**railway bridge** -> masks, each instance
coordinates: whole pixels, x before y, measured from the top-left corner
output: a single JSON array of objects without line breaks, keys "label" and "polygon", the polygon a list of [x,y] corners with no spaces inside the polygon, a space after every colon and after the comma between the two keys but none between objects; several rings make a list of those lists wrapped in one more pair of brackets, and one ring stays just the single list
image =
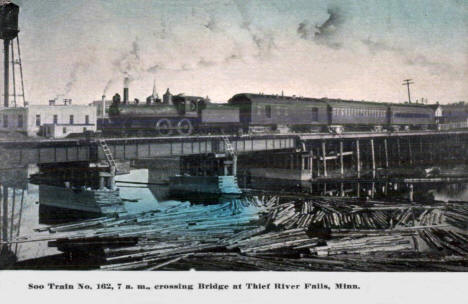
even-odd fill
[{"label": "railway bridge", "polygon": [[[4,141],[0,143],[1,168],[21,167],[30,164],[55,164],[78,162],[95,162],[106,160],[105,154],[99,147],[98,140],[90,138],[88,139],[79,139],[24,141]],[[109,138],[105,140],[115,160],[121,161],[151,159],[163,157],[180,157],[215,153],[223,154],[226,150],[225,136],[190,136],[188,137],[166,137],[144,138]],[[237,154],[263,151],[294,150],[298,139],[297,135],[256,135],[254,136],[230,136],[229,141]]]},{"label": "railway bridge", "polygon": [[[154,159],[164,157],[187,157],[226,153],[228,142],[239,157],[240,163],[245,163],[245,168],[262,168],[273,174],[295,169],[300,176],[291,178],[302,180],[345,177],[349,175],[360,177],[369,173],[374,176],[379,168],[389,168],[405,166],[426,165],[443,162],[458,162],[467,160],[468,130],[452,130],[450,131],[432,131],[388,132],[375,133],[371,132],[360,132],[340,134],[317,133],[271,134],[230,136],[227,144],[225,135],[210,136],[135,138],[110,138],[105,140],[115,160],[120,161]],[[107,160],[96,138],[82,139],[10,141],[0,142],[1,168],[23,167],[29,164],[48,165],[61,165],[77,162],[96,162]]]}]

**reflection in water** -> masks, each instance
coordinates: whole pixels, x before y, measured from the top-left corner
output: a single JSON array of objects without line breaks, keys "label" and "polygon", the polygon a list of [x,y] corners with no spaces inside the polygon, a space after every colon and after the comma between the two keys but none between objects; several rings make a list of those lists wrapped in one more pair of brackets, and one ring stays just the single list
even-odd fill
[{"label": "reflection in water", "polygon": [[447,201],[468,201],[468,184],[456,184],[436,185],[430,190],[436,200]]},{"label": "reflection in water", "polygon": [[77,210],[62,208],[58,208],[39,203],[39,224],[46,225],[51,225],[62,224],[70,222],[88,219],[95,218],[99,217],[99,215],[93,212],[89,212]]},{"label": "reflection in water", "polygon": [[[79,211],[68,208],[57,208],[69,206],[70,197],[60,196],[50,188],[44,191],[49,185],[42,184],[36,185],[29,183],[28,178],[35,172],[34,167],[0,171],[0,205],[1,245],[0,268],[5,269],[17,262],[56,255],[61,253],[54,248],[48,247],[47,241],[29,242],[23,242],[23,235],[33,240],[39,236],[36,230],[52,224],[72,222],[81,219],[96,217],[96,213]],[[226,197],[209,198],[201,196],[197,198],[193,197],[181,197],[175,199],[168,196],[167,185],[167,177],[176,170],[170,171],[168,167],[162,167],[158,165],[145,164],[127,174],[116,177],[119,194],[124,211],[130,215],[153,210],[168,210],[175,207],[188,200],[192,202],[202,203],[199,207],[202,212],[204,208],[211,210],[207,203],[216,203],[233,202],[232,198]],[[260,186],[246,182],[245,187],[253,189],[263,188],[271,194],[291,193],[297,195],[301,192],[305,195],[309,193],[332,196],[355,196],[358,192],[361,197],[371,196],[380,197],[387,195],[408,197],[408,185],[391,183],[331,183],[323,184],[288,185],[284,183],[266,183]],[[414,186],[414,200],[428,199],[432,196],[438,200],[468,200],[468,189],[466,184],[454,184],[448,185],[427,184]],[[41,263],[48,263],[50,269],[55,260],[50,259]],[[72,189],[70,194],[80,195]],[[54,207],[51,201],[58,202]]]},{"label": "reflection in water", "polygon": [[62,208],[89,213],[102,214],[111,214],[125,212],[119,190],[115,188],[113,181],[113,174],[109,173],[107,168],[102,168],[98,166],[91,167],[87,164],[78,163],[77,164],[60,167],[41,166],[41,170],[39,174],[31,175],[31,181],[39,186],[39,204],[51,207]]},{"label": "reflection in water", "polygon": [[28,172],[28,168],[21,168],[23,169],[7,170],[0,171],[0,196],[1,206],[0,210],[1,224],[1,232],[0,267],[5,267],[15,262],[17,259],[19,244],[10,242],[8,241],[19,236],[21,232],[23,216],[23,209],[25,205],[25,193],[28,188],[27,180]]}]

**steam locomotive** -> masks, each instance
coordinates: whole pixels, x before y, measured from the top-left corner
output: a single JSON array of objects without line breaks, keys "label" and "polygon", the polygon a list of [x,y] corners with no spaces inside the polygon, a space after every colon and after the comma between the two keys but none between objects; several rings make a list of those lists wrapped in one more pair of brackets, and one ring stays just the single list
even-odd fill
[{"label": "steam locomotive", "polygon": [[223,104],[211,103],[209,99],[196,96],[172,95],[168,89],[162,99],[149,96],[144,104],[137,100],[133,103],[128,102],[128,98],[121,100],[120,95],[116,94],[109,109],[110,122],[104,125],[106,132],[154,135],[168,136],[175,133],[182,136],[187,136],[195,133],[200,134],[251,132],[321,132],[325,131],[339,133],[346,131],[371,130],[378,131],[389,130],[394,131],[416,129],[436,129],[439,117],[438,105],[404,104],[381,103],[322,98],[322,99],[287,96],[243,93],[234,95],[228,102]]},{"label": "steam locomotive", "polygon": [[239,120],[239,111],[234,105],[211,103],[209,99],[197,96],[173,95],[168,89],[164,95],[162,100],[153,96],[148,97],[145,104],[141,104],[137,99],[133,104],[128,102],[124,91],[124,100],[122,101],[119,94],[114,95],[111,106],[109,108],[109,122],[103,125],[104,131],[108,133],[121,133],[143,135],[156,135],[169,136],[175,133],[182,136],[186,136],[196,133],[204,133],[220,131],[235,131],[240,127]]}]

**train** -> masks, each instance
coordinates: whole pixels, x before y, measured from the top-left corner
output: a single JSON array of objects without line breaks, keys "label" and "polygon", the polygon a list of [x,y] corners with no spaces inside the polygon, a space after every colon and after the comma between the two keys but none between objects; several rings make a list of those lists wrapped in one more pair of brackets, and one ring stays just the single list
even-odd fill
[{"label": "train", "polygon": [[244,93],[236,94],[225,103],[213,103],[207,98],[180,94],[172,95],[168,88],[162,99],[149,96],[144,104],[137,101],[130,103],[125,93],[122,101],[119,94],[114,95],[109,111],[109,120],[102,125],[105,133],[170,136],[176,134],[182,136],[188,136],[194,134],[234,134],[279,132],[280,133],[331,132],[339,134],[350,131],[373,131],[378,132],[389,131],[393,132],[413,130],[437,130],[442,120],[442,110],[439,104],[427,105],[419,104],[374,102],[321,98],[310,98],[291,96]]}]

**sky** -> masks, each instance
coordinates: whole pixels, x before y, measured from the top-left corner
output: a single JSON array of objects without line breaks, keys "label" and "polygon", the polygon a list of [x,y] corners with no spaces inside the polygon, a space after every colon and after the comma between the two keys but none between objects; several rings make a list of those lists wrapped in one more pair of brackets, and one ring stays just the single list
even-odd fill
[{"label": "sky", "polygon": [[144,99],[151,94],[154,80],[160,96],[169,88],[171,92],[210,97],[214,102],[225,102],[235,94],[245,92],[304,96],[392,102],[407,101],[407,89],[402,85],[403,79],[413,79],[411,90],[412,100],[426,98],[431,103],[468,102],[468,2],[463,0],[396,0],[388,1],[366,0],[356,1],[280,0],[42,0],[14,0],[20,7],[20,37],[26,99],[33,104],[44,104],[54,98],[71,98],[77,104],[87,104],[105,94],[109,98],[117,92],[122,94],[124,76],[130,77],[130,98]]}]

